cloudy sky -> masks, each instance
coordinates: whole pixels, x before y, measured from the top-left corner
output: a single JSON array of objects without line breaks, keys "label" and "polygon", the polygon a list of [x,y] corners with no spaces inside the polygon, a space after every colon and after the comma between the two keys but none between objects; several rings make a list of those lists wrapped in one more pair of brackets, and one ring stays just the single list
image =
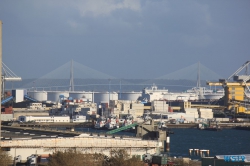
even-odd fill
[{"label": "cloudy sky", "polygon": [[197,0],[170,0],[69,0],[43,0],[39,1],[29,0],[0,0],[0,19],[3,23],[3,62],[15,73],[23,78],[38,78],[52,71],[73,59],[75,61],[95,70],[120,78],[156,78],[186,67],[198,62],[222,76],[226,78],[236,71],[244,63],[250,59],[250,0],[237,1],[233,0],[221,0],[217,1],[205,0],[201,1]]}]

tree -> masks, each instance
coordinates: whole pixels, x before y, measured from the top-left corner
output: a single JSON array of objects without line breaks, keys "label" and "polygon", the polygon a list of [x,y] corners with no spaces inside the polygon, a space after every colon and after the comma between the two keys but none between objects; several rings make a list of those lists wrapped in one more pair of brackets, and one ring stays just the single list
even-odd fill
[{"label": "tree", "polygon": [[7,166],[11,164],[12,163],[12,159],[11,156],[8,155],[7,152],[3,151],[0,149],[0,160],[1,166]]},{"label": "tree", "polygon": [[105,156],[104,154],[98,153],[93,154],[87,153],[85,153],[85,154],[75,150],[76,149],[67,149],[69,150],[62,151],[58,151],[50,155],[49,159],[48,166],[79,166],[108,166],[143,166],[143,162],[139,158],[134,156],[131,158],[125,149],[119,149],[111,150],[111,157]]},{"label": "tree", "polygon": [[141,165],[143,166],[143,163],[140,159],[140,158],[133,156],[131,159],[130,157],[126,150],[124,149],[113,149],[112,151],[111,149],[110,165],[113,166],[141,166]]},{"label": "tree", "polygon": [[50,155],[49,159],[48,166],[79,166],[77,165],[86,166],[90,165],[97,166],[102,166],[103,160],[104,160],[104,156],[101,154],[87,154],[89,153],[84,154],[80,152],[73,149],[67,149],[69,150],[62,151],[58,151]]}]

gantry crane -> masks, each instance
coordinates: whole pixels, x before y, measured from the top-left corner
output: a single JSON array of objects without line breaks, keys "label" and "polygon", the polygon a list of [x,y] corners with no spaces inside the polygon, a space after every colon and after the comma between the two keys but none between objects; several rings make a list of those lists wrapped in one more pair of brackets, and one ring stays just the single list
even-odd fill
[{"label": "gantry crane", "polygon": [[22,79],[22,78],[17,76],[16,74],[9,69],[7,65],[5,65],[2,61],[2,81],[1,85],[2,85],[1,97],[4,98],[5,96],[4,97],[5,85],[5,81],[21,81]]},{"label": "gantry crane", "polygon": [[[246,108],[247,103],[249,106],[250,104],[250,87],[249,89],[250,83],[250,76],[248,73],[248,66],[250,63],[250,61],[247,61],[237,70],[232,75],[227,78],[229,79],[219,79],[219,82],[207,82],[207,85],[217,86],[221,86],[224,88],[225,96],[223,97],[224,101],[224,106],[226,106],[227,110],[232,110],[233,108],[235,112],[238,113],[250,113],[250,111],[248,112]],[[245,75],[239,75],[239,73],[244,69],[246,69]],[[246,93],[249,92],[249,95]],[[233,79],[233,80],[230,79],[234,78]]]}]

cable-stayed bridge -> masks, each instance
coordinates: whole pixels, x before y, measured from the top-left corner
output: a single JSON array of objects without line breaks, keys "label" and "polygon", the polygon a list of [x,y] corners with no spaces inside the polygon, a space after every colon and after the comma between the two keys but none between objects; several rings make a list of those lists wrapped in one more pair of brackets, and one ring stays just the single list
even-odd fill
[{"label": "cable-stayed bridge", "polygon": [[181,79],[192,80],[196,80],[198,74],[200,75],[200,79],[203,80],[217,80],[223,77],[221,76],[205,66],[198,62],[199,63],[196,63],[186,67],[173,72],[157,78],[155,79],[177,79],[175,78]]},{"label": "cable-stayed bridge", "polygon": [[194,86],[194,81],[196,81],[196,85],[199,84],[199,80],[205,87],[205,82],[209,80],[217,80],[223,77],[213,71],[205,66],[198,62],[189,66],[182,68],[178,70],[162,76],[152,79],[146,81],[145,84],[151,84],[155,82],[156,82],[160,83],[165,81],[166,80],[172,80],[172,81],[175,85],[177,79],[180,82],[185,82],[185,85],[188,86]]},{"label": "cable-stayed bridge", "polygon": [[[70,76],[73,75],[75,91],[76,90],[94,91],[99,90],[105,91],[112,90],[114,91],[119,90],[124,91],[137,90],[141,90],[141,89],[151,85],[154,83],[160,88],[161,86],[169,89],[174,88],[188,89],[192,87],[196,86],[197,80],[197,72],[200,76],[201,83],[205,85],[205,80],[217,80],[222,77],[217,74],[203,65],[199,63],[194,64],[176,71],[162,76],[157,78],[151,79],[123,79],[112,76],[96,70],[86,66],[74,61],[70,61],[65,64],[59,67],[45,75],[37,79],[24,80],[22,85],[19,83],[19,88],[35,89],[40,90],[70,90],[70,82],[72,82]],[[198,69],[198,64],[200,65]]]}]

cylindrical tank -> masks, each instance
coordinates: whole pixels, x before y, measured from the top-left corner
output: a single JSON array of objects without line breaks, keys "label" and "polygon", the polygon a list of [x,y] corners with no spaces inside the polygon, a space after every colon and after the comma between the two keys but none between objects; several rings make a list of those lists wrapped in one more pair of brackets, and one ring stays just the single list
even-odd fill
[{"label": "cylindrical tank", "polygon": [[58,96],[62,95],[66,98],[70,97],[69,96],[69,92],[62,91],[64,92],[56,91],[48,91],[47,94],[47,100],[52,102],[56,102],[60,101],[60,97]]},{"label": "cylindrical tank", "polygon": [[109,100],[118,100],[118,94],[115,92],[110,92],[110,95],[109,92],[94,92],[94,103],[109,103]]},{"label": "cylindrical tank", "polygon": [[78,91],[73,91],[75,92],[69,92],[69,97],[72,97],[74,99],[83,99],[85,101],[90,101],[91,102],[92,101],[93,93],[93,92]]},{"label": "cylindrical tank", "polygon": [[124,92],[118,93],[118,99],[121,100],[133,100],[134,101],[138,99],[142,94],[142,92],[137,92],[131,91],[133,92]]},{"label": "cylindrical tank", "polygon": [[39,101],[46,101],[47,99],[47,92],[45,91],[30,91],[26,93],[28,94],[26,95],[30,96],[30,97],[35,99]]},{"label": "cylindrical tank", "polygon": [[175,93],[168,93],[163,95],[163,99],[172,101],[177,100],[177,94]]},{"label": "cylindrical tank", "polygon": [[218,100],[224,96],[224,94],[222,93],[212,93],[208,94],[204,94],[204,98],[208,100]]}]

